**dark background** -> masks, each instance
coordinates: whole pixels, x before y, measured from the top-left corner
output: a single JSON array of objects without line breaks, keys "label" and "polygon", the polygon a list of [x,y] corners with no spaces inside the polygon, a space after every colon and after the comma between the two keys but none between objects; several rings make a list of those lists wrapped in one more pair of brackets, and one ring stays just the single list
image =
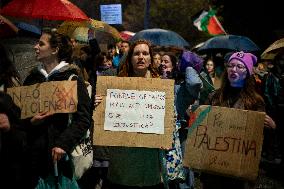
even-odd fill
[{"label": "dark background", "polygon": [[[198,31],[193,25],[190,17],[209,5],[218,8],[217,16],[228,34],[243,35],[248,37],[254,41],[263,51],[272,43],[277,40],[284,37],[284,7],[281,0],[198,0],[149,0],[151,5],[150,11],[149,28],[153,28],[156,27],[175,31],[181,35],[193,46],[211,37],[204,32]],[[137,32],[145,28],[143,24],[145,9],[145,4],[146,0],[142,1],[132,0],[69,0],[82,9],[87,15],[95,19],[100,19],[99,10],[99,5],[104,4],[121,3],[123,6],[123,25],[114,25],[119,31],[126,30]],[[0,0],[1,7],[2,7],[12,0]],[[175,7],[181,7],[178,11]]]},{"label": "dark background", "polygon": [[244,35],[249,37],[259,45],[262,49],[267,47],[271,43],[280,38],[284,37],[284,6],[282,1],[273,0],[263,1],[264,0],[259,1],[241,0],[237,1],[227,0],[223,0],[224,8],[222,12],[224,19],[224,27],[229,29],[230,33],[236,33]]}]

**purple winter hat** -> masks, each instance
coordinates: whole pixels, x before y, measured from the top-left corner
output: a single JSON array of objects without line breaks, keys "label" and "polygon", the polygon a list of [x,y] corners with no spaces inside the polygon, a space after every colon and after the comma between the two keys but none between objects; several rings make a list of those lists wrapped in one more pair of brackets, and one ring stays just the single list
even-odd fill
[{"label": "purple winter hat", "polygon": [[241,61],[246,67],[250,75],[254,74],[253,73],[253,69],[254,63],[255,65],[257,61],[257,57],[254,55],[250,53],[246,53],[242,51],[238,52],[234,52],[236,53],[232,54],[228,61],[228,63],[232,61],[231,60],[235,59]]},{"label": "purple winter hat", "polygon": [[180,57],[179,64],[179,71],[184,73],[187,67],[191,67],[195,69],[199,74],[203,66],[203,62],[204,60],[196,54],[190,51],[185,50]]}]

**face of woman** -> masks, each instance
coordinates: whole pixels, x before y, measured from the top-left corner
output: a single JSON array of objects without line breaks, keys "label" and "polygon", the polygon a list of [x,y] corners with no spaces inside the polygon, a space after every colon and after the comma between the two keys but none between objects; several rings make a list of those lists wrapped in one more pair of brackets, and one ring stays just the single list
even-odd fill
[{"label": "face of woman", "polygon": [[115,55],[116,49],[114,48],[112,48],[108,50],[108,54],[111,58],[112,57]]},{"label": "face of woman", "polygon": [[159,54],[155,54],[153,57],[153,61],[154,65],[152,65],[156,68],[158,68],[160,66],[161,62],[161,56]]},{"label": "face of woman", "polygon": [[105,57],[104,56],[103,66],[106,67],[111,67],[112,65],[112,61],[108,59]]},{"label": "face of woman", "polygon": [[49,58],[54,55],[55,49],[51,47],[49,42],[50,36],[49,34],[42,34],[42,35],[39,40],[39,41],[34,47],[36,55],[36,57],[38,61],[42,61]]},{"label": "face of woman", "polygon": [[248,72],[247,68],[245,66],[241,61],[234,59],[229,62],[227,66],[227,70],[228,78],[232,87],[242,87],[244,86],[244,82],[247,76]]},{"label": "face of woman", "polygon": [[212,60],[208,60],[206,64],[206,68],[208,72],[209,73],[210,73],[214,71],[214,64]]},{"label": "face of woman", "polygon": [[162,68],[161,66],[162,72],[167,72],[167,71],[171,72],[173,69],[173,67],[171,59],[168,55],[164,55],[163,57],[162,55],[162,64],[161,62]]},{"label": "face of woman", "polygon": [[134,73],[137,73],[142,72],[148,69],[148,68],[151,63],[151,59],[149,47],[147,44],[137,44],[139,45],[135,46],[131,59],[131,61],[133,68]]}]

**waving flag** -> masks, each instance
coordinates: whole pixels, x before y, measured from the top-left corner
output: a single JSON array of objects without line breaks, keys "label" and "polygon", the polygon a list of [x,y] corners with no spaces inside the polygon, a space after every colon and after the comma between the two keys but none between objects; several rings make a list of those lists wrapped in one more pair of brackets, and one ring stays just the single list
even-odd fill
[{"label": "waving flag", "polygon": [[209,10],[211,11],[206,11],[204,10],[196,16],[193,18],[193,22],[194,26],[196,26],[199,31],[204,31],[210,34],[211,35],[217,35],[226,34],[225,30],[224,29],[221,24],[217,18],[213,9]]}]

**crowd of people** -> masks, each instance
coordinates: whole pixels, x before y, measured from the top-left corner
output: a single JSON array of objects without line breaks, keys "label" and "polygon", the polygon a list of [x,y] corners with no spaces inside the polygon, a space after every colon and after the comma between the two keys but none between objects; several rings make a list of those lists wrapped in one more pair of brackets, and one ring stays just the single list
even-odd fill
[{"label": "crowd of people", "polygon": [[[182,164],[188,136],[188,128],[191,112],[200,105],[209,105],[265,112],[264,127],[264,139],[261,156],[260,171],[268,172],[283,169],[283,119],[280,112],[283,112],[283,91],[284,53],[277,56],[272,62],[264,63],[254,54],[241,51],[232,53],[217,62],[214,56],[202,56],[188,49],[182,49],[178,52],[164,51],[158,51],[148,40],[138,40],[132,43],[128,41],[120,41],[115,44],[109,44],[104,52],[95,39],[90,40],[88,44],[79,44],[75,41],[51,29],[45,29],[38,42],[34,47],[36,58],[40,63],[36,68],[32,69],[24,81],[20,81],[18,73],[13,63],[9,58],[4,45],[0,45],[0,165],[0,188],[39,188],[39,182],[54,176],[54,162],[57,166],[60,174],[74,181],[72,163],[68,156],[84,136],[89,128],[96,133],[93,117],[93,112],[104,99],[102,95],[96,93],[96,82],[98,76],[134,77],[169,79],[174,80],[174,106],[176,119],[171,149],[134,147],[123,147],[93,146],[94,155],[93,166],[76,182],[75,187],[85,189],[103,188],[108,189],[168,188],[175,189],[195,188],[195,178],[200,178],[201,187],[205,189],[212,188],[256,188],[256,182],[249,181],[206,173],[198,173]],[[72,80],[77,81],[78,104],[76,113],[72,113],[72,120],[70,125],[68,114],[43,112],[26,119],[21,119],[20,115],[21,109],[16,106],[7,92],[7,88],[20,86],[24,86],[51,81],[62,81],[67,80],[73,75]],[[166,163],[161,162],[162,155]]]}]

